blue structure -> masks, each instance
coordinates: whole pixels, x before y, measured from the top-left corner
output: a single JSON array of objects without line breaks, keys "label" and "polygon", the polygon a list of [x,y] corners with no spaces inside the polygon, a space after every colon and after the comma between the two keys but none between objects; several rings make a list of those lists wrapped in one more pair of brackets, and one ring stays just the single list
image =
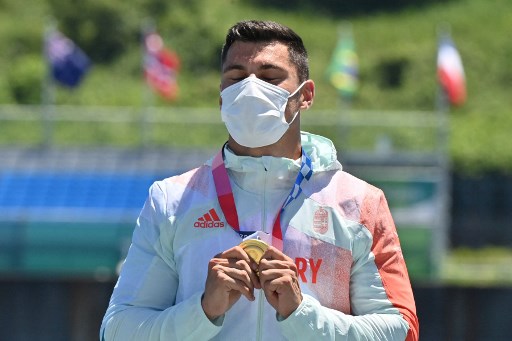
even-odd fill
[{"label": "blue structure", "polygon": [[143,151],[106,149],[84,150],[38,150],[10,149],[0,151],[0,240],[0,275],[19,277],[68,277],[91,278],[106,280],[115,277],[117,268],[127,252],[137,217],[147,196],[149,187],[153,182],[199,165],[211,154],[192,153],[163,150]]}]

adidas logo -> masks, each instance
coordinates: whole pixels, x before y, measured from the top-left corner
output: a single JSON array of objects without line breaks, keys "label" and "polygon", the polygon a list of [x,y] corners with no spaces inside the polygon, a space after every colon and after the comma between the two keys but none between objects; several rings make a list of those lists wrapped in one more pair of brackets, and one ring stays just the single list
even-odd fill
[{"label": "adidas logo", "polygon": [[221,228],[225,226],[224,222],[220,221],[220,219],[214,209],[212,207],[212,209],[207,212],[209,213],[204,214],[202,217],[198,218],[194,225],[195,228]]}]

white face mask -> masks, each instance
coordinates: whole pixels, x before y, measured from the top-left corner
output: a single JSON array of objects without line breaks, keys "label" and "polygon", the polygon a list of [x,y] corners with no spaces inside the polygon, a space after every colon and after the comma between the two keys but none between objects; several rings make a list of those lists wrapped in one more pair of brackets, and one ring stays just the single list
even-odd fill
[{"label": "white face mask", "polygon": [[289,98],[293,96],[301,89],[305,82],[302,83],[293,94],[292,94],[280,87],[271,84],[257,78],[251,76],[224,89],[221,93],[222,102],[221,111],[222,120],[225,124],[229,133],[237,143],[243,146],[254,148],[270,145],[278,141],[285,133],[299,112],[297,111],[289,124],[285,117],[285,110]]}]

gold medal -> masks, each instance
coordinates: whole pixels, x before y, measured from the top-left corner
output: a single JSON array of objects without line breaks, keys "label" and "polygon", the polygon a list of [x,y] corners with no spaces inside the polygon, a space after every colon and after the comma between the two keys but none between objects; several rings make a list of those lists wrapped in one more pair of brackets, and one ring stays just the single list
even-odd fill
[{"label": "gold medal", "polygon": [[250,239],[242,241],[239,245],[244,249],[244,250],[252,260],[254,260],[258,265],[264,253],[268,248],[268,244],[267,244],[261,240],[257,239]]}]

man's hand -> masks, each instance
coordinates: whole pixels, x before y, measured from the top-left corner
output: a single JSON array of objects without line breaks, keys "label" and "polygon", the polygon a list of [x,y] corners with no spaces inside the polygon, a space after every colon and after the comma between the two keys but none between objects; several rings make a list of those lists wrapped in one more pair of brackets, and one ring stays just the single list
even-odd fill
[{"label": "man's hand", "polygon": [[239,246],[234,247],[219,254],[210,260],[208,267],[208,273],[205,286],[205,290],[202,299],[202,308],[209,319],[212,320],[224,314],[243,295],[248,299],[252,301],[255,299],[254,294],[254,287],[259,288],[259,284],[255,270],[257,266]]},{"label": "man's hand", "polygon": [[264,254],[259,264],[259,280],[268,302],[273,306],[277,313],[285,318],[295,311],[302,301],[302,295],[298,279],[296,266],[294,261],[274,247],[269,246],[268,250]]}]

